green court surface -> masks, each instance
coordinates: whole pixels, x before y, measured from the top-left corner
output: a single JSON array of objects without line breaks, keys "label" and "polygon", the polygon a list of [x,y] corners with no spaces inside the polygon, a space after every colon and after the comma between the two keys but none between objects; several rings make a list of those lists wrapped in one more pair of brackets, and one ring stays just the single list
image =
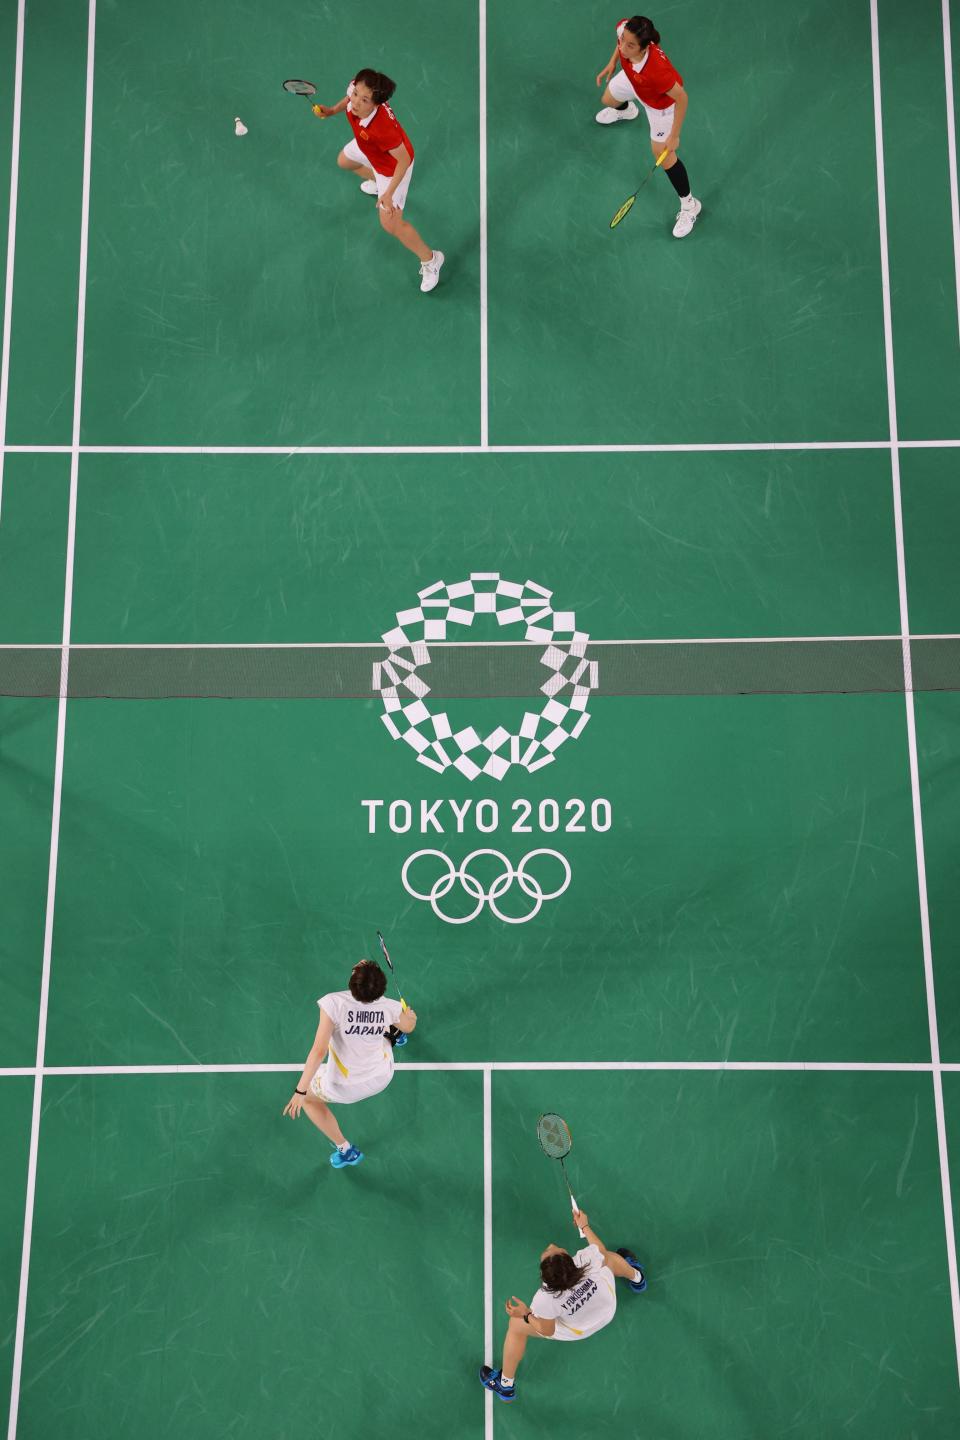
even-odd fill
[{"label": "green court surface", "polygon": [[[600,4],[372,2],[353,16],[330,4],[30,0],[0,12],[0,271],[6,278],[0,394],[0,1222],[0,1410],[11,1440],[246,1437],[613,1440],[948,1440],[960,1433],[960,1316],[954,1226],[960,1222],[960,779],[960,639],[957,216],[949,6],[869,0],[770,7],[673,2],[654,16],[692,98],[681,150],[705,210],[688,241],[671,240],[675,193],[658,174],[617,232],[607,222],[649,164],[644,124],[597,126],[595,75],[610,55],[617,13]],[[421,1023],[387,1092],[339,1117],[366,1161],[337,1175],[313,1126],[280,1116],[316,1029],[316,1004],[374,944],[382,928]],[[549,1108],[572,1124],[571,1182],[605,1243],[637,1250],[650,1281],[587,1346],[530,1345],[510,1409],[479,1389],[477,1366],[499,1362],[507,1296],[532,1297],[545,1244],[577,1245],[564,1186],[536,1147],[536,1116]],[[332,103],[361,63],[387,69],[417,154],[408,217],[448,257],[436,292],[421,296],[415,260],[380,231],[371,203],[334,164],[347,122],[319,122],[279,81],[306,75]],[[927,643],[941,648],[941,681],[904,685]]]}]

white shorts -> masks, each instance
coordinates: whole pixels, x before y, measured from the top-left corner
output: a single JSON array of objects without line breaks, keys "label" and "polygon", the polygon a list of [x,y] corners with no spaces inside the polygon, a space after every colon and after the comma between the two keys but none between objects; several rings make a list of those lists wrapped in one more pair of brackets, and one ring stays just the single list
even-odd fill
[{"label": "white shorts", "polygon": [[[415,162],[412,162],[405,173],[393,196],[393,204],[401,210],[404,206],[412,176]],[[347,159],[356,164],[361,164],[370,169],[374,168],[353,138],[344,148],[342,152]],[[378,197],[382,196],[391,183],[392,178],[373,171],[378,191]]]},{"label": "white shorts", "polygon": [[312,1095],[331,1104],[345,1104],[354,1103],[378,1094],[388,1086],[394,1075],[394,1057],[389,1042],[385,1042],[387,1052],[383,1067],[356,1079],[344,1074],[332,1054],[318,1069],[310,1082],[309,1089]]},{"label": "white shorts", "polygon": [[651,141],[663,141],[668,137],[672,130],[676,107],[672,104],[664,110],[652,108],[641,102],[624,71],[619,69],[608,85],[608,89],[618,102],[633,101],[640,104],[646,113],[650,130]]}]

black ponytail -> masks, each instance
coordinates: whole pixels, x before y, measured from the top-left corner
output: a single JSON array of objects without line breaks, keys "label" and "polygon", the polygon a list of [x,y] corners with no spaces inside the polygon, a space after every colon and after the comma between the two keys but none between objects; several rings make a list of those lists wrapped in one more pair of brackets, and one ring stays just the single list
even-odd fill
[{"label": "black ponytail", "polygon": [[359,71],[354,78],[354,84],[362,84],[370,90],[373,101],[377,105],[385,103],[390,100],[396,89],[396,85],[394,81],[384,74],[373,69],[366,68]]},{"label": "black ponytail", "polygon": [[656,29],[651,20],[642,16],[635,16],[625,22],[625,27],[645,49],[650,43],[659,44],[660,34]]}]

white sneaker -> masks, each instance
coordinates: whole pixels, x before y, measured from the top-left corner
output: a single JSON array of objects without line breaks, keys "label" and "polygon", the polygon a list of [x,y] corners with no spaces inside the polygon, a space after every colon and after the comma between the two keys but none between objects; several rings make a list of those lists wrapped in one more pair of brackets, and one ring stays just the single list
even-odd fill
[{"label": "white sneaker", "polygon": [[378,188],[375,180],[366,180],[361,182],[360,188],[364,194],[374,196],[378,194]]},{"label": "white sneaker", "polygon": [[635,102],[629,101],[625,109],[621,110],[615,107],[605,107],[598,112],[595,118],[599,124],[611,124],[619,121],[636,119],[639,113],[639,109]]},{"label": "white sneaker", "polygon": [[431,292],[437,285],[439,280],[439,273],[445,258],[443,252],[434,250],[433,254],[430,260],[426,262],[422,262],[420,266],[421,282],[420,288],[423,293]]},{"label": "white sneaker", "polygon": [[690,233],[702,209],[702,205],[700,201],[691,196],[682,201],[672,233],[675,238],[683,238]]}]

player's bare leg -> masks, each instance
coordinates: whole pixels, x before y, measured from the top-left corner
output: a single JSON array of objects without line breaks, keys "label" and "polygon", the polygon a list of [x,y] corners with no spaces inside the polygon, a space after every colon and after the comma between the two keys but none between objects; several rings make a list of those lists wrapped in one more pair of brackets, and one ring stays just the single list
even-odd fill
[{"label": "player's bare leg", "polygon": [[394,236],[423,263],[430,261],[434,254],[433,249],[426,245],[414,227],[404,218],[402,210],[395,208],[389,216],[382,209],[378,210],[381,225],[386,232]]},{"label": "player's bare leg", "polygon": [[513,1378],[524,1355],[530,1332],[528,1325],[522,1320],[512,1316],[509,1322],[504,1343],[501,1374]]},{"label": "player's bare leg", "polygon": [[605,1250],[603,1256],[603,1262],[616,1276],[632,1281],[635,1277],[635,1270],[618,1252]]},{"label": "player's bare leg", "polygon": [[370,167],[356,163],[347,158],[342,151],[338,154],[337,161],[338,167],[355,173],[361,176],[363,180],[370,181],[375,180],[375,176],[373,171]]},{"label": "player's bare leg", "polygon": [[304,1102],[304,1108],[312,1123],[337,1147],[346,1144],[346,1138],[340,1128],[334,1115],[326,1103],[312,1096],[308,1096]]}]

